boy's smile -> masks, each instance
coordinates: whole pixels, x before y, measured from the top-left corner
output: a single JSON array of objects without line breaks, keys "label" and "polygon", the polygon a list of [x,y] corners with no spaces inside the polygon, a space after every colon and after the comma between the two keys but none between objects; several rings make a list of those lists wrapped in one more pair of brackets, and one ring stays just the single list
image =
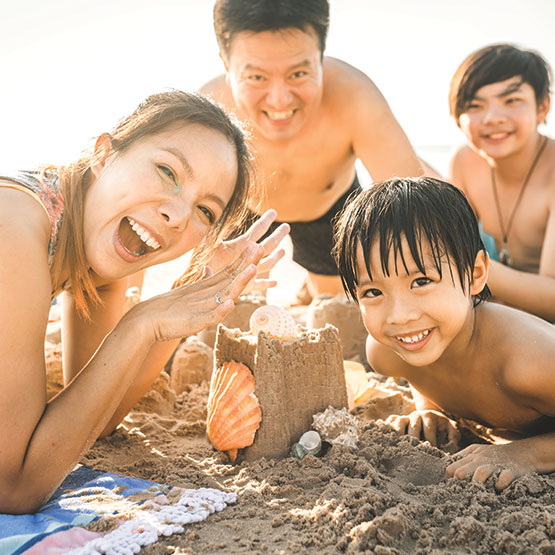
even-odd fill
[{"label": "boy's smile", "polygon": [[379,243],[375,243],[370,250],[370,270],[374,279],[370,279],[364,264],[362,249],[359,244],[357,251],[357,295],[366,328],[375,340],[389,347],[412,366],[425,366],[436,362],[452,345],[467,341],[472,331],[473,314],[471,293],[462,289],[456,267],[443,259],[441,265],[442,277],[436,268],[429,245],[422,244],[422,258],[425,264],[426,274],[420,272],[410,254],[406,240],[404,238],[402,244],[406,270],[399,254],[396,261],[391,251],[388,262],[389,275],[384,271],[380,258]]},{"label": "boy's smile", "polygon": [[545,101],[537,103],[534,90],[528,83],[523,83],[519,75],[509,79],[480,87],[466,109],[460,116],[458,122],[459,126],[464,133],[472,148],[480,154],[496,159],[504,158],[521,151],[531,145],[532,150],[537,144],[537,126],[546,118],[548,106]]}]

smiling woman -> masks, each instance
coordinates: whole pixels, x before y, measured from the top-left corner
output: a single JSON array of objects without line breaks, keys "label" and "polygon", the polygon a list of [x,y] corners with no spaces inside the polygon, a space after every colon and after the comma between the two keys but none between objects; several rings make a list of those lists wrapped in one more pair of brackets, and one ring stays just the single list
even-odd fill
[{"label": "smiling woman", "polygon": [[[234,306],[233,300],[255,276],[262,257],[271,253],[289,229],[283,225],[258,246],[257,242],[275,218],[275,211],[269,211],[243,235],[229,242],[222,242],[223,236],[242,222],[248,198],[254,197],[249,176],[249,155],[242,133],[219,107],[201,96],[176,91],[150,96],[109,134],[100,134],[93,151],[71,165],[0,176],[0,217],[4,235],[0,250],[0,312],[2,316],[0,345],[0,512],[20,513],[36,510],[52,493],[83,453],[102,434],[112,431],[158,375],[180,338],[220,321]],[[171,260],[196,247],[196,264],[181,280],[182,286],[138,304],[123,314],[127,277],[152,265]],[[51,298],[61,291],[63,302],[64,390],[51,400],[46,400],[44,342]],[[266,269],[282,255],[278,250],[263,263]],[[268,287],[272,282],[259,280],[259,286]]]}]

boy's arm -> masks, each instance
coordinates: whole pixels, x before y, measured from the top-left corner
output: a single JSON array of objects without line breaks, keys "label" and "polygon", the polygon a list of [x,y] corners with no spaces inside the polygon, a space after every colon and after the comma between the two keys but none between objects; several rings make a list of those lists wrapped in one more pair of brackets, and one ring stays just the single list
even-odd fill
[{"label": "boy's arm", "polygon": [[[471,476],[474,481],[484,482],[497,470],[502,469],[495,482],[496,489],[501,490],[507,487],[515,478],[532,472],[547,473],[555,471],[555,374],[553,370],[554,348],[549,353],[549,347],[544,344],[535,359],[524,369],[521,359],[512,364],[505,372],[499,385],[504,389],[505,393],[525,409],[535,411],[539,417],[550,417],[553,423],[553,431],[501,445],[471,445],[457,454],[462,457],[446,469],[447,476],[461,478]],[[535,329],[522,337],[522,342],[531,344],[539,330]]]},{"label": "boy's arm", "polygon": [[543,473],[549,473],[555,471],[555,432],[553,432],[498,445],[488,445],[474,444],[464,449],[456,455],[462,457],[447,467],[446,472],[447,477],[465,478],[471,476],[474,481],[484,482],[497,470],[502,469],[495,482],[496,489],[500,491],[506,488],[512,481],[521,476],[532,472]]},{"label": "boy's arm", "polygon": [[555,322],[555,192],[549,212],[540,261],[539,274],[530,273],[507,267],[495,261],[491,261],[488,278],[488,284],[494,296],[505,303],[545,319],[551,322]]},{"label": "boy's arm", "polygon": [[[458,447],[460,438],[460,434],[457,425],[442,412],[440,408],[411,385],[416,410],[407,415],[390,415],[387,419],[387,423],[400,434],[405,434],[418,439],[422,438],[435,446],[438,442],[438,436],[446,436],[449,442]],[[406,377],[407,366],[400,357],[388,348],[376,341],[369,335],[367,339],[366,348],[368,362],[375,371],[383,375],[395,377]]]}]

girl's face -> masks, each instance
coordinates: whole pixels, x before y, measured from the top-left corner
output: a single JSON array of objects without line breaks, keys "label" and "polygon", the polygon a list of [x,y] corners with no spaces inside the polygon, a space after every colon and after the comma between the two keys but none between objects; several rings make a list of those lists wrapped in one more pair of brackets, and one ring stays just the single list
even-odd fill
[{"label": "girl's face", "polygon": [[95,273],[104,279],[115,280],[150,266],[177,258],[198,245],[221,215],[233,193],[237,177],[237,163],[235,149],[221,133],[198,124],[176,126],[163,132],[140,139],[123,152],[112,152],[109,136],[102,136],[97,143],[97,153],[101,153],[101,161],[92,167],[93,179],[85,198],[84,217],[84,238],[86,260]]},{"label": "girl's face", "polygon": [[[423,259],[427,270],[425,275],[419,271],[404,239],[402,246],[408,271],[407,273],[399,256],[395,262],[392,251],[389,261],[389,277],[382,271],[378,242],[372,246],[370,254],[370,269],[374,277],[371,281],[365,267],[361,245],[357,251],[357,275],[358,279],[357,296],[365,326],[374,339],[395,351],[402,359],[412,366],[424,366],[436,362],[450,346],[472,326],[473,304],[471,295],[479,293],[483,286],[480,278],[470,284],[470,292],[462,289],[456,267],[451,266],[452,278],[447,260],[442,262],[442,277],[440,277],[433,261],[429,245],[423,245]],[[475,270],[475,277],[480,274],[481,269]]]}]

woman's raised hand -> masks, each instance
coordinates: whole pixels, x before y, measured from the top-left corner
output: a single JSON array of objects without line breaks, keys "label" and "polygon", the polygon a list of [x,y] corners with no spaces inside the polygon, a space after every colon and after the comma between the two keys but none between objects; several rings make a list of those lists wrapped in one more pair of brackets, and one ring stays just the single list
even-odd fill
[{"label": "woman's raised hand", "polygon": [[147,323],[147,333],[151,333],[154,341],[165,341],[188,336],[194,334],[208,326],[218,324],[234,307],[234,301],[242,292],[246,286],[256,275],[256,266],[264,255],[264,247],[253,242],[249,242],[242,252],[238,252],[236,258],[215,274],[208,268],[203,279],[191,284],[184,285],[135,305],[123,318],[139,318],[141,323]]},{"label": "woman's raised hand", "polygon": [[[213,271],[217,271],[232,261],[245,249],[247,245],[258,241],[268,230],[277,215],[276,210],[270,209],[263,214],[257,221],[253,223],[245,233],[231,240],[222,242],[218,247],[209,265]],[[281,224],[277,229],[260,243],[263,248],[263,258],[257,266],[257,272],[254,278],[246,286],[247,290],[265,291],[269,288],[275,286],[276,282],[267,278],[270,271],[283,256],[286,251],[277,248],[281,241],[289,232],[290,228],[288,224]]]}]

